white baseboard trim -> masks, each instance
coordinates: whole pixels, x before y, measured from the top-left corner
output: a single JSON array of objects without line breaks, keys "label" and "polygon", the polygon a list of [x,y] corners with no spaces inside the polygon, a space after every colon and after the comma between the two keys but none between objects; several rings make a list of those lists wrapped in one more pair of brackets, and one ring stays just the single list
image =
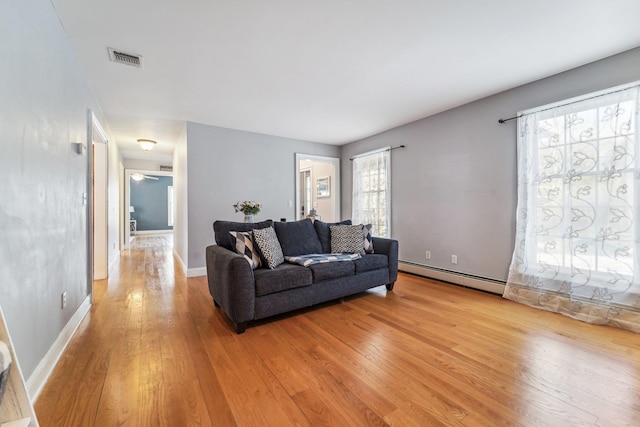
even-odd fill
[{"label": "white baseboard trim", "polygon": [[206,267],[202,267],[198,268],[192,268],[187,270],[187,274],[186,275],[187,277],[191,277],[206,276],[207,274]]},{"label": "white baseboard trim", "polygon": [[497,280],[478,277],[473,276],[462,273],[435,268],[408,262],[400,261],[398,266],[399,270],[405,272],[456,284],[497,294],[502,295],[504,291],[505,284]]},{"label": "white baseboard trim", "polygon": [[132,236],[138,235],[155,234],[169,234],[173,233],[173,232],[172,228],[167,230],[138,230],[134,233],[132,233]]},{"label": "white baseboard trim", "polygon": [[111,272],[119,260],[120,258],[120,251],[118,251],[109,265],[108,269],[108,273],[112,273]]},{"label": "white baseboard trim", "polygon": [[178,253],[175,248],[173,250],[174,258],[177,260],[178,264],[182,271],[186,276],[187,269],[185,264]]},{"label": "white baseboard trim", "polygon": [[36,367],[26,382],[27,388],[32,401],[35,402],[63,353],[80,324],[91,307],[91,297],[88,295],[60,333],[44,357]]}]

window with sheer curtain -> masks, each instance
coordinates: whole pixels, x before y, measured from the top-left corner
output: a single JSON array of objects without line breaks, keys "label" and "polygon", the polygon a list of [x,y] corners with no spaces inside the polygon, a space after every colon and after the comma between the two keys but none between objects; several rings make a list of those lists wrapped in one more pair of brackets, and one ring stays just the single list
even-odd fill
[{"label": "window with sheer curtain", "polygon": [[362,154],[353,158],[352,218],[353,224],[372,224],[372,235],[380,237],[390,237],[390,216],[391,212],[390,205],[391,191],[390,146],[386,148]]},{"label": "window with sheer curtain", "polygon": [[640,83],[634,83],[518,114],[518,198],[516,244],[504,296],[509,299],[560,313],[592,323],[611,324],[640,333],[640,140],[638,119]]}]

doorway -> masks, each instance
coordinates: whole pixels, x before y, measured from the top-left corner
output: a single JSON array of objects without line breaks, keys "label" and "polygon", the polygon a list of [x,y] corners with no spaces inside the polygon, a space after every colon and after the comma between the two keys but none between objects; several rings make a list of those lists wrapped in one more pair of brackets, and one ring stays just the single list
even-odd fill
[{"label": "doorway", "polygon": [[94,253],[93,260],[93,268],[94,280],[101,280],[107,278],[108,270],[107,266],[108,262],[107,221],[107,145],[106,141],[96,140],[96,133],[94,133],[92,162],[93,161],[92,187],[93,219],[93,238],[94,236],[93,249]]},{"label": "doorway", "polygon": [[296,221],[311,216],[326,222],[336,222],[340,220],[340,159],[336,158],[296,153]]},{"label": "doorway", "polygon": [[[127,250],[131,249],[131,242],[136,234],[148,234],[140,230],[138,221],[140,218],[140,206],[133,205],[131,201],[132,185],[132,181],[137,182],[147,180],[156,181],[161,177],[174,177],[172,172],[135,169],[125,169],[125,199],[123,216],[126,218],[124,230],[124,249]],[[165,188],[166,206],[166,226],[173,228],[173,222],[175,205],[173,185]],[[158,232],[173,234],[173,229],[169,230],[162,230]]]},{"label": "doorway", "polygon": [[93,280],[107,279],[108,271],[108,238],[107,197],[108,139],[99,121],[93,112],[88,110],[87,151],[88,174],[87,193],[85,197],[87,208],[87,292],[93,299]]}]

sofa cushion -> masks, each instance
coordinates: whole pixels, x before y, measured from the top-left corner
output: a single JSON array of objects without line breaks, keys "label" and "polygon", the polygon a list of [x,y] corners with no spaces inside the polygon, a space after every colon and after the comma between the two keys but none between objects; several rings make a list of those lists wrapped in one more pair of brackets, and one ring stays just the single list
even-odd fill
[{"label": "sofa cushion", "polygon": [[256,296],[261,296],[290,289],[308,286],[312,284],[312,274],[309,269],[296,265],[284,263],[273,269],[258,269],[254,271],[255,285]]},{"label": "sofa cushion", "polygon": [[314,264],[306,268],[312,271],[313,275],[313,283],[354,275],[355,273],[355,269],[354,262],[350,261],[339,261],[341,262],[322,263]]},{"label": "sofa cushion", "polygon": [[270,227],[274,224],[272,220],[255,223],[250,223],[227,221],[222,221],[218,220],[213,223],[213,227],[214,231],[216,244],[234,252],[233,242],[231,240],[230,231],[239,231],[243,232],[250,231],[254,229],[258,229]]},{"label": "sofa cushion", "polygon": [[261,260],[256,246],[254,247],[253,235],[251,231],[246,232],[232,231],[230,233],[234,248],[237,253],[243,255],[244,257],[249,263],[252,269],[255,269],[261,266]]},{"label": "sofa cushion", "polygon": [[284,256],[293,256],[320,253],[322,253],[322,246],[313,225],[313,222],[309,219],[303,219],[303,220],[291,222],[276,222],[274,225],[277,236],[281,246]]},{"label": "sofa cushion", "polygon": [[331,249],[330,226],[335,225],[351,225],[353,221],[349,220],[345,220],[340,222],[330,223],[326,223],[319,220],[315,220],[313,224],[317,234],[322,246],[322,253],[330,253]]},{"label": "sofa cushion", "polygon": [[363,224],[358,225],[346,225],[330,226],[331,238],[331,253],[356,253],[365,254],[364,241]]},{"label": "sofa cushion", "polygon": [[365,272],[384,268],[388,268],[388,259],[387,255],[381,254],[365,254],[359,260],[354,261],[355,269],[356,274]]},{"label": "sofa cushion", "polygon": [[257,245],[265,264],[271,269],[273,269],[284,262],[284,256],[277,236],[273,227],[269,227],[261,229],[254,229],[253,232],[254,240]]}]

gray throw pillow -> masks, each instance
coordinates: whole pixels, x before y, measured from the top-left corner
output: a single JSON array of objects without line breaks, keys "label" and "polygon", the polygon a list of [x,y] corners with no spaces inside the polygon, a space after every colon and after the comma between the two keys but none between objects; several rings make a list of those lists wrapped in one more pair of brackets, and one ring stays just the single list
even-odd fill
[{"label": "gray throw pillow", "polygon": [[284,262],[284,256],[279,242],[277,236],[273,227],[267,227],[269,228],[255,229],[253,231],[254,240],[258,247],[263,258],[270,269],[273,269]]},{"label": "gray throw pillow", "polygon": [[274,223],[274,228],[283,252],[284,256],[294,256],[323,253],[322,245],[314,228],[313,222],[309,219],[302,219],[304,220],[289,222],[278,222]]},{"label": "gray throw pillow", "polygon": [[331,242],[331,253],[358,253],[362,255],[365,255],[363,225],[359,225],[350,225],[330,226]]}]

